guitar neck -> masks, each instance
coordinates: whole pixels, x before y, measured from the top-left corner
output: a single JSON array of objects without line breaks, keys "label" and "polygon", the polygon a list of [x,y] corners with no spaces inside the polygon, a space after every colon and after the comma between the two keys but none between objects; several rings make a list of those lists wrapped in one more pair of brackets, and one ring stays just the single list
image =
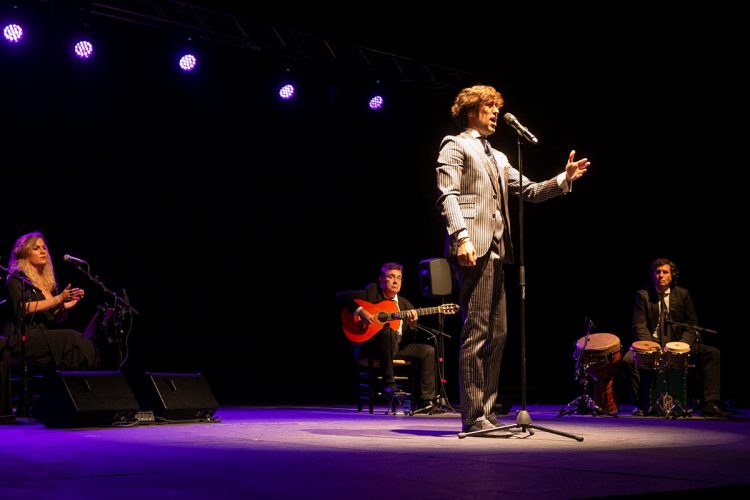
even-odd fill
[{"label": "guitar neck", "polygon": [[415,311],[417,315],[428,315],[440,313],[440,306],[436,306],[434,307],[430,307],[415,309],[400,311],[392,314],[397,314],[401,313],[401,314],[413,311]]}]

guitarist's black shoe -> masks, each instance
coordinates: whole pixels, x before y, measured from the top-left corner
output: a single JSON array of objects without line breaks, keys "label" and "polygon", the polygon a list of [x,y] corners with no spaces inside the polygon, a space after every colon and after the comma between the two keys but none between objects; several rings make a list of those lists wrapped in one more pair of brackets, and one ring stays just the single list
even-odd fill
[{"label": "guitarist's black shoe", "polygon": [[382,390],[385,393],[389,395],[393,395],[401,391],[399,390],[398,386],[394,383],[391,383],[384,386]]},{"label": "guitarist's black shoe", "polygon": [[436,401],[426,401],[424,406],[419,409],[414,411],[413,414],[423,414],[430,415],[443,414],[448,412],[440,406]]}]

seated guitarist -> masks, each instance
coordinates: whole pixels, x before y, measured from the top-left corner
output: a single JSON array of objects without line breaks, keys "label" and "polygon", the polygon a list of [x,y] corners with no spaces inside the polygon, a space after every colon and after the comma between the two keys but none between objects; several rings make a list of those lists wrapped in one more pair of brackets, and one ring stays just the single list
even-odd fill
[{"label": "seated guitarist", "polygon": [[[379,361],[383,375],[384,391],[392,393],[396,391],[393,365],[392,361],[394,357],[409,359],[415,365],[419,374],[419,397],[423,402],[416,407],[433,405],[436,398],[435,359],[435,351],[432,346],[415,341],[417,313],[411,303],[399,294],[403,280],[402,265],[397,263],[389,262],[382,265],[378,283],[370,283],[364,290],[339,292],[336,296],[336,301],[340,307],[352,313],[356,322],[363,330],[371,328],[377,329],[376,333],[362,342],[354,342],[357,359],[370,358]],[[388,311],[404,311],[403,321],[379,321],[378,309]],[[396,304],[388,304],[388,308],[377,306],[384,301],[394,301]],[[355,299],[369,303],[373,307],[360,305]],[[390,326],[398,324],[397,329]]]}]

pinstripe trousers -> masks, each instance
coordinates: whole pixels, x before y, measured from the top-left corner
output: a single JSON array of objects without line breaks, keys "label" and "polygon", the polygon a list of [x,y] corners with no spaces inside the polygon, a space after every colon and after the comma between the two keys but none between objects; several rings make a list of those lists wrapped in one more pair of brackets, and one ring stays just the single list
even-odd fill
[{"label": "pinstripe trousers", "polygon": [[457,277],[459,285],[459,301],[463,314],[464,323],[461,335],[461,343],[459,351],[459,391],[462,423],[468,426],[485,419],[494,421],[495,417],[493,409],[497,400],[501,359],[507,336],[506,298],[505,293],[503,263],[497,243],[493,241],[489,251],[477,260],[476,266],[457,266]]}]

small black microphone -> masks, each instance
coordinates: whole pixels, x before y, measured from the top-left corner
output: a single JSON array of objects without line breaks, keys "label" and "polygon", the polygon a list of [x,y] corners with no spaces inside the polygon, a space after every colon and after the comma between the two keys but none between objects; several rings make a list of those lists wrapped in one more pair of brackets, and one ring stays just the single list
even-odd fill
[{"label": "small black microphone", "polygon": [[80,265],[88,265],[88,264],[85,260],[72,256],[68,254],[65,254],[63,258],[64,262],[69,262]]},{"label": "small black microphone", "polygon": [[585,327],[590,331],[591,331],[597,328],[593,321],[589,317],[585,317]]},{"label": "small black microphone", "polygon": [[533,144],[537,144],[539,141],[526,127],[522,125],[514,115],[510,113],[505,113],[504,116],[505,121],[517,131],[519,135],[525,138]]}]

